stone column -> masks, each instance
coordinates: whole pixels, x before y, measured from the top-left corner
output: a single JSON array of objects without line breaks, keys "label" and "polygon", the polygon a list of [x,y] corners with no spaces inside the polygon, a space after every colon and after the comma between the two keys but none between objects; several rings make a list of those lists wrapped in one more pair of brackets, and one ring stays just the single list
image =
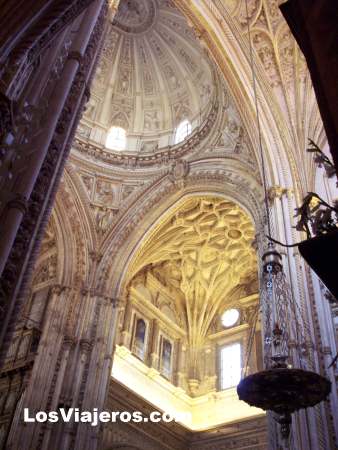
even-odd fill
[{"label": "stone column", "polygon": [[48,394],[54,381],[54,376],[55,370],[58,374],[58,361],[63,342],[63,337],[60,331],[65,324],[67,310],[64,306],[70,293],[69,288],[59,285],[53,287],[46,317],[45,324],[39,345],[37,355],[31,376],[19,407],[17,407],[16,415],[19,416],[19,420],[13,422],[7,448],[14,450],[18,448],[22,450],[29,450],[36,445],[40,428],[38,424],[32,424],[28,425],[23,423],[23,408],[29,407],[31,414],[42,410],[46,410],[48,405]]},{"label": "stone column", "polygon": [[44,122],[43,131],[34,136],[29,146],[34,150],[33,156],[29,154],[22,171],[22,161],[19,170],[20,175],[19,182],[15,186],[15,191],[11,192],[11,197],[17,201],[10,200],[7,204],[7,214],[3,216],[1,227],[1,233],[3,237],[0,242],[0,276],[2,272],[8,257],[25,211],[25,203],[30,196],[55,131],[56,126],[70,90],[81,61],[86,49],[94,27],[103,4],[103,0],[96,0],[85,15],[79,31],[73,44],[61,76],[56,85],[50,98]]},{"label": "stone column", "polygon": [[[96,334],[93,343],[93,347],[90,360],[88,366],[87,382],[83,390],[82,398],[79,399],[83,410],[90,410],[95,407],[102,411],[109,388],[109,384],[111,376],[112,362],[114,351],[114,343],[118,314],[119,301],[105,296],[96,297],[97,307],[98,308],[95,314],[97,318],[96,329]],[[92,427],[87,424],[78,424],[74,447],[75,450],[94,450],[97,448],[99,435],[99,427]]]},{"label": "stone column", "polygon": [[[20,307],[19,303],[26,298],[24,291],[33,268],[34,259],[38,255],[39,246],[51,209],[67,156],[70,150],[71,144],[85,99],[88,95],[88,86],[91,80],[97,59],[96,55],[101,47],[100,43],[103,33],[106,11],[105,7],[101,7],[99,15],[87,46],[81,66],[77,72],[57,125],[57,130],[50,145],[40,173],[35,183],[33,192],[28,204],[28,210],[21,224],[3,274],[0,283],[0,291],[6,292],[4,307],[6,315],[0,341],[4,338],[6,330],[8,340],[11,328],[8,324],[13,325]],[[105,3],[95,2],[97,8]],[[20,291],[20,299],[17,298]]]},{"label": "stone column", "polygon": [[[73,338],[65,336],[61,352],[61,358],[60,367],[56,379],[54,393],[53,393],[49,409],[52,411],[56,411],[59,406],[60,396],[63,384],[66,380],[65,379],[65,375],[68,363],[71,350],[74,346],[75,342],[74,342]],[[54,425],[55,424],[47,424],[44,430],[42,443],[41,446],[41,450],[50,450],[50,441]]]},{"label": "stone column", "polygon": [[[103,410],[110,380],[119,302],[94,290],[73,289],[55,285],[48,308],[45,324],[33,371],[26,390],[16,414],[17,419],[13,424],[7,449],[33,450],[38,448],[44,450],[96,450],[98,443],[99,427],[93,427],[87,423],[61,422],[52,424],[34,423],[24,424],[22,420],[23,416],[23,408],[28,407],[32,415],[38,411],[56,411],[59,407],[70,408],[78,408],[82,411],[91,411],[95,408]],[[72,336],[69,335],[69,329],[73,330]]]}]

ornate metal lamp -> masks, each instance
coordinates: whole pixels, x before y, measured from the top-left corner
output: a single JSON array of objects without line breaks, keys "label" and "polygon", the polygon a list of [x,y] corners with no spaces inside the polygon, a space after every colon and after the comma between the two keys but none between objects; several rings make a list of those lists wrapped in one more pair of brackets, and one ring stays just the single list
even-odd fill
[{"label": "ornate metal lamp", "polygon": [[263,255],[262,298],[264,342],[264,358],[265,370],[245,377],[238,385],[237,390],[240,399],[252,406],[271,411],[277,414],[276,420],[281,424],[281,434],[284,439],[288,439],[291,425],[291,414],[301,409],[314,406],[327,398],[331,390],[331,385],[330,381],[316,373],[306,369],[310,336],[306,336],[307,332],[306,328],[302,323],[302,319],[298,308],[294,303],[283,271],[280,254],[270,245],[269,250]]},{"label": "ornate metal lamp", "polygon": [[[330,381],[309,369],[310,357],[311,337],[303,319],[297,303],[293,298],[282,267],[282,258],[270,242],[267,250],[262,257],[261,303],[263,319],[264,355],[265,370],[256,373],[245,377],[238,385],[237,390],[239,398],[250,405],[276,413],[276,421],[280,424],[282,439],[287,440],[290,434],[291,422],[291,414],[301,409],[314,406],[327,398],[331,390],[331,385]],[[248,10],[248,0],[246,0],[247,25],[248,31],[254,96],[258,134],[267,221],[268,235],[271,236],[271,229],[265,169],[256,85],[256,79],[253,60],[253,53]]]}]

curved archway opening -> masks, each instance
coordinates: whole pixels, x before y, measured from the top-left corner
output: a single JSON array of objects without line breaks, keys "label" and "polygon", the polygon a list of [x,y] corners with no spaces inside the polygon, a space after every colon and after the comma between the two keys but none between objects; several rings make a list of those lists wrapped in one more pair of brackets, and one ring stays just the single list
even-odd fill
[{"label": "curved archway opening", "polygon": [[[255,235],[253,223],[247,213],[237,204],[221,197],[203,195],[184,198],[175,208],[164,216],[141,242],[129,265],[126,276],[124,297],[127,302],[120,318],[113,367],[113,377],[160,409],[175,415],[180,411],[186,413],[183,423],[191,429],[198,430],[263,413],[247,407],[238,400],[232,375],[222,362],[222,355],[227,354],[235,344],[240,350],[240,357],[236,356],[234,373],[242,373],[248,364],[254,370],[259,363],[255,355],[248,362],[246,344],[251,328],[251,317],[258,303],[257,257],[252,244]],[[225,329],[222,323],[223,311],[231,308],[239,311],[239,319],[230,329]],[[135,343],[139,341],[140,317],[142,321],[142,359]],[[199,413],[201,404],[210,411],[206,418]],[[217,391],[217,401],[210,405],[210,393]],[[260,347],[260,341],[257,335],[254,346]]]}]

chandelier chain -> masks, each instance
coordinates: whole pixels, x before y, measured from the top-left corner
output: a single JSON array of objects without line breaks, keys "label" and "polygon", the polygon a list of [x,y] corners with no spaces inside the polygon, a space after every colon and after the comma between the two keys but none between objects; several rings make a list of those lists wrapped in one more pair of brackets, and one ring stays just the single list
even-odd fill
[{"label": "chandelier chain", "polygon": [[255,106],[258,135],[259,147],[262,170],[262,174],[264,193],[264,200],[266,212],[266,218],[267,222],[268,234],[270,236],[272,235],[271,230],[270,212],[268,200],[267,183],[266,175],[266,171],[263,148],[262,139],[262,135],[260,117],[258,100],[256,75],[254,66],[253,51],[252,39],[249,20],[248,5],[248,0],[245,0],[246,9],[247,25],[247,29],[249,41],[250,61],[251,70],[252,74],[253,90]]}]

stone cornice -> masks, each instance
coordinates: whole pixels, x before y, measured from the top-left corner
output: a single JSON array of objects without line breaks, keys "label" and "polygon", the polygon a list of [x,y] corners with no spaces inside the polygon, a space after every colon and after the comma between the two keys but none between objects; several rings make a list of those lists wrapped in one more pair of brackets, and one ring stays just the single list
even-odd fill
[{"label": "stone cornice", "polygon": [[77,137],[74,143],[74,149],[86,156],[94,157],[98,161],[102,161],[113,165],[132,169],[136,168],[149,167],[165,164],[172,160],[183,157],[200,145],[212,130],[219,112],[219,103],[215,102],[211,109],[209,114],[204,123],[182,143],[174,146],[170,146],[153,153],[143,153],[123,152],[106,151],[103,147],[96,144],[87,142]]}]

